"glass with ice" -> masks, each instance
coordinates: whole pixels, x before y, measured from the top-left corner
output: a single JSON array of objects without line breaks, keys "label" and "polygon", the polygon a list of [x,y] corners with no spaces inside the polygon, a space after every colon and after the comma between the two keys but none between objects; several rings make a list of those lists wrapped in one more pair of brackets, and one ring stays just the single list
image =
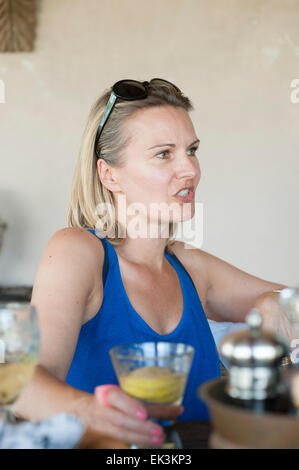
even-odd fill
[{"label": "glass with ice", "polygon": [[[117,346],[110,350],[110,354],[115,371],[120,385],[123,391],[147,405],[180,405],[182,402],[186,384],[194,352],[194,348],[189,345],[181,343],[161,342],[145,342]],[[174,421],[164,421],[157,421],[163,426],[165,435],[165,443],[162,447],[174,448],[178,447],[178,437],[173,431]]]}]

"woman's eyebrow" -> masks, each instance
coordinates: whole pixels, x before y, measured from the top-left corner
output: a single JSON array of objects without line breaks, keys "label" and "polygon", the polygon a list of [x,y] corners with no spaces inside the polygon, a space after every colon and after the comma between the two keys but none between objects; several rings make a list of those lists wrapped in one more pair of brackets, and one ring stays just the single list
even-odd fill
[{"label": "woman's eyebrow", "polygon": [[[150,150],[155,148],[168,146],[173,147],[175,147],[175,144],[171,143],[165,143],[163,144],[159,144],[149,148],[146,150]],[[200,141],[201,140],[197,139],[189,145],[188,148],[198,143],[200,143]]]}]

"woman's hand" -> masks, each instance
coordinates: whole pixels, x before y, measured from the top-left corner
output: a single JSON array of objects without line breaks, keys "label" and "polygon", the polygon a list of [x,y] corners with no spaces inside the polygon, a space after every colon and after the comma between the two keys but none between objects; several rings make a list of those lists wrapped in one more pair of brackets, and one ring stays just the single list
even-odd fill
[{"label": "woman's hand", "polygon": [[150,414],[152,418],[163,419],[175,419],[182,413],[183,408],[179,406],[158,406],[146,408],[142,403],[134,399],[121,390],[120,387],[112,386],[107,391],[107,385],[96,387],[95,395],[90,397],[88,406],[82,418],[87,426],[92,430],[126,443],[142,446],[153,446],[162,444],[164,440],[163,431],[162,427],[148,419]]},{"label": "woman's hand", "polygon": [[260,311],[263,321],[262,325],[263,329],[270,331],[282,337],[286,341],[290,344],[293,338],[293,329],[291,324],[288,318],[285,313],[282,309],[279,303],[279,293],[275,292],[269,292],[263,294],[258,297],[255,303],[254,307]]}]

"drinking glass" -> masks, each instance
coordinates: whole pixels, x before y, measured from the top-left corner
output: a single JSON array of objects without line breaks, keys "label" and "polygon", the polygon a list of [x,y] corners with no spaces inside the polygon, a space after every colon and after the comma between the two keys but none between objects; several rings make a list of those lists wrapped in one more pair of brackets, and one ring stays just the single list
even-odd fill
[{"label": "drinking glass", "polygon": [[38,357],[39,345],[39,333],[36,309],[27,302],[6,303],[0,302],[0,411],[2,419],[9,421],[14,421],[13,405],[22,390],[30,380],[33,374]]},{"label": "drinking glass", "polygon": [[[110,350],[110,355],[121,389],[134,398],[140,400],[146,405],[180,405],[182,402],[186,384],[192,361],[194,352],[194,348],[189,345],[181,343],[159,342],[146,342],[142,343],[135,343],[116,346]],[[165,436],[165,443],[160,447],[165,448],[180,448],[179,438],[174,429],[175,420],[154,420],[163,427]],[[138,448],[135,445],[131,448]]]}]

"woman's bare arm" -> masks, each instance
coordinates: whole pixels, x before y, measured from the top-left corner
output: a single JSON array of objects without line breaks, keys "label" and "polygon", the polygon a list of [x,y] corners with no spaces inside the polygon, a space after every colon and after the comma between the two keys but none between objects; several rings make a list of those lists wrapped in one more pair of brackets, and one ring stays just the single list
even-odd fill
[{"label": "woman's bare arm", "polygon": [[[267,298],[269,295],[272,299],[273,290],[283,289],[286,286],[275,282],[267,281],[245,272],[226,262],[212,255],[205,254],[205,259],[210,283],[207,298],[207,308],[218,320],[223,321],[244,322],[246,316],[251,308],[256,307],[260,298]],[[278,298],[277,293],[273,297]]]},{"label": "woman's bare arm", "polygon": [[32,421],[37,421],[45,419],[55,414],[64,413],[74,414],[81,418],[86,425],[87,423],[85,419],[88,415],[88,409],[93,396],[89,394],[70,386],[64,382],[58,379],[46,369],[40,365],[37,365],[33,378],[22,393],[14,406],[14,412],[17,417]]},{"label": "woman's bare arm", "polygon": [[271,309],[275,301],[277,305],[278,294],[273,294],[273,289],[283,289],[285,286],[281,284],[264,280],[243,271],[219,258],[204,251],[191,246],[187,249],[184,243],[176,242],[175,247],[176,253],[192,277],[195,283],[200,285],[205,281],[207,288],[207,292],[205,310],[208,318],[217,321],[244,322],[247,314],[252,307],[259,306],[264,312],[266,303]]},{"label": "woman's bare arm", "polygon": [[65,378],[72,360],[89,297],[92,291],[94,283],[94,269],[101,269],[104,255],[101,243],[94,244],[93,235],[81,229],[69,228],[58,231],[51,239],[45,249],[39,264],[34,284],[31,302],[37,309],[41,339],[41,345],[39,357],[39,365],[30,384],[25,390],[16,404],[16,413],[30,419],[39,419],[59,410],[67,408],[71,405],[73,398],[78,398],[78,391],[64,383]]}]

